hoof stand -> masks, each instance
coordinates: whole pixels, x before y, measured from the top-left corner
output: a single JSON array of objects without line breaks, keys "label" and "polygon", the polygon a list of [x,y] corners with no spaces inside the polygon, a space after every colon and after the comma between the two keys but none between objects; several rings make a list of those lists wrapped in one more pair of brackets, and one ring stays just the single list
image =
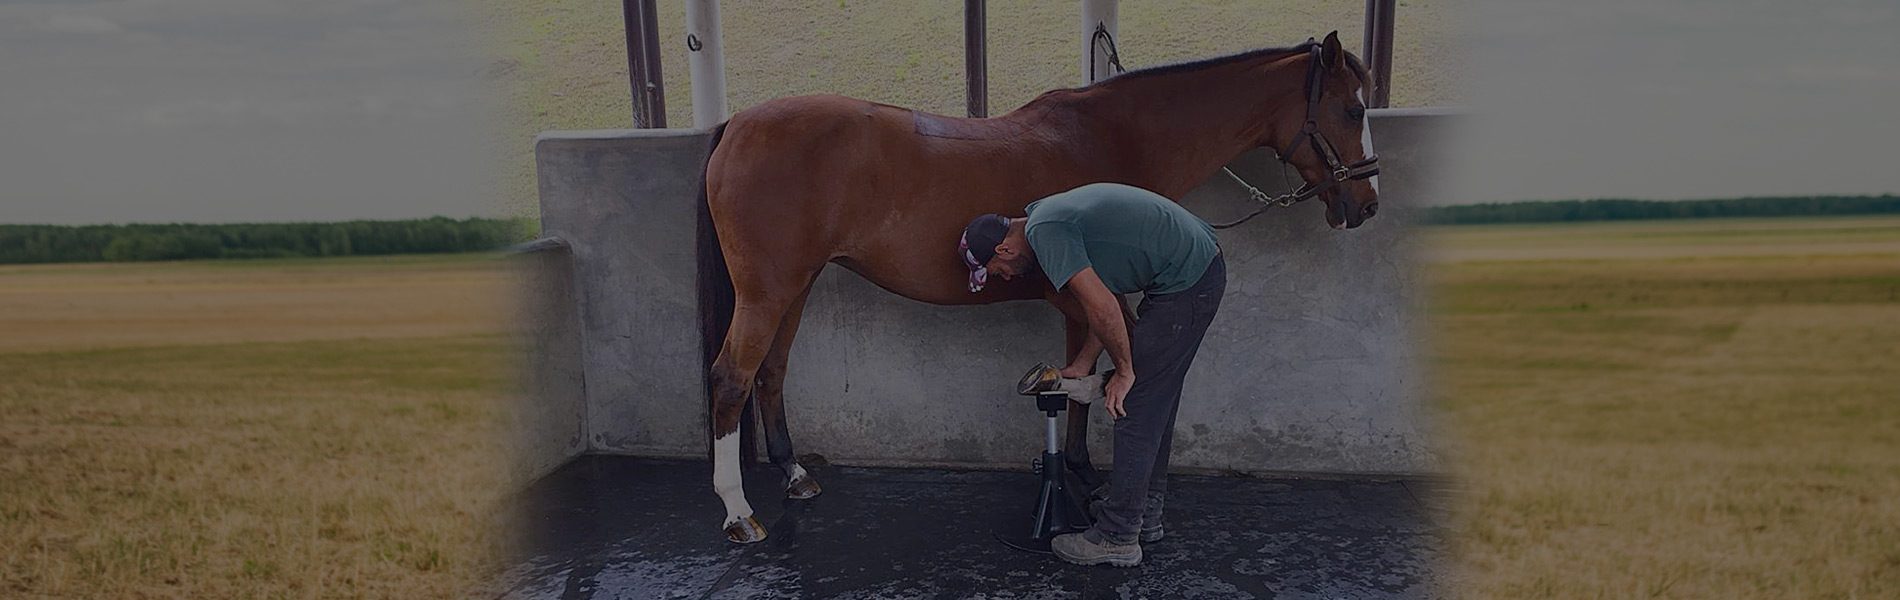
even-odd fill
[{"label": "hoof stand", "polygon": [[821,487],[816,483],[815,479],[809,476],[804,476],[789,482],[786,488],[786,498],[802,500],[818,496],[822,491]]},{"label": "hoof stand", "polygon": [[736,543],[754,543],[762,541],[766,538],[767,534],[764,528],[752,516],[746,516],[726,526],[724,531],[729,541]]}]

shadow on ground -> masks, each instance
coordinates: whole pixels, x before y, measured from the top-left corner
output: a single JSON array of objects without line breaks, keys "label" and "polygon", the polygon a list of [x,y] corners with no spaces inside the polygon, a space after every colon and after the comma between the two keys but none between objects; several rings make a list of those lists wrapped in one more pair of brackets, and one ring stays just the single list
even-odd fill
[{"label": "shadow on ground", "polygon": [[1171,479],[1165,540],[1144,545],[1145,561],[1139,568],[1081,567],[1004,547],[992,534],[1000,528],[1027,528],[1038,484],[1032,473],[826,467],[813,470],[825,492],[810,501],[783,500],[776,468],[747,468],[745,489],[770,537],[762,543],[740,546],[726,542],[717,527],[725,512],[710,486],[707,463],[584,455],[559,469],[522,494],[516,556],[498,584],[500,597],[514,599],[739,598],[1402,598],[1437,597],[1445,579],[1436,573],[1442,533],[1421,498],[1421,482],[1175,476]]}]

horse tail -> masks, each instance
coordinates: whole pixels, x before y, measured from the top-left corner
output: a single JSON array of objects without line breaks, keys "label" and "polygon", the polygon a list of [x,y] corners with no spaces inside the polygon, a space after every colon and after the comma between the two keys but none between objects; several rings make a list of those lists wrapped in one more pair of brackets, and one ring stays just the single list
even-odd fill
[{"label": "horse tail", "polygon": [[[708,418],[711,418],[710,404],[713,400],[713,365],[719,354],[731,325],[735,308],[735,290],[710,211],[707,189],[707,168],[703,165],[697,199],[696,254],[698,305],[702,343],[702,372],[709,404]],[[708,165],[728,124],[722,123],[711,130],[711,145],[708,152]]]}]

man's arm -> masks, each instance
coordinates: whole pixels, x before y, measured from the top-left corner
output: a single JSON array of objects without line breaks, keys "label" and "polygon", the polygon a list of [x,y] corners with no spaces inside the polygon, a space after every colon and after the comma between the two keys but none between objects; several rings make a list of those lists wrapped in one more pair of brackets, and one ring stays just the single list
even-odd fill
[{"label": "man's arm", "polygon": [[[1128,332],[1115,294],[1102,283],[1091,266],[1081,270],[1069,279],[1066,286],[1082,304],[1090,329],[1092,343],[1106,349],[1116,370],[1108,384],[1104,406],[1112,417],[1121,417],[1126,415],[1122,403],[1135,378]],[[1084,351],[1089,350],[1089,344],[1085,344]]]},{"label": "man's arm", "polygon": [[[1067,367],[1062,370],[1062,376],[1069,378],[1080,378],[1091,374],[1105,348],[1090,330],[1085,330],[1084,342],[1075,357]],[[1087,329],[1088,318],[1081,308],[1080,302],[1074,299],[1073,294],[1062,294],[1063,300],[1056,303],[1057,307],[1071,320],[1080,322]],[[1124,298],[1119,295],[1115,296],[1124,326],[1133,321],[1133,316]]]}]

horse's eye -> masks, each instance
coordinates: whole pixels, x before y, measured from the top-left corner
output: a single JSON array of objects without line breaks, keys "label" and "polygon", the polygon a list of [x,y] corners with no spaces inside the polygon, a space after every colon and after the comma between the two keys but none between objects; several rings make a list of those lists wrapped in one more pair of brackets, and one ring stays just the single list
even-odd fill
[{"label": "horse's eye", "polygon": [[1365,109],[1362,107],[1348,107],[1348,114],[1354,121],[1361,120],[1365,117]]}]

